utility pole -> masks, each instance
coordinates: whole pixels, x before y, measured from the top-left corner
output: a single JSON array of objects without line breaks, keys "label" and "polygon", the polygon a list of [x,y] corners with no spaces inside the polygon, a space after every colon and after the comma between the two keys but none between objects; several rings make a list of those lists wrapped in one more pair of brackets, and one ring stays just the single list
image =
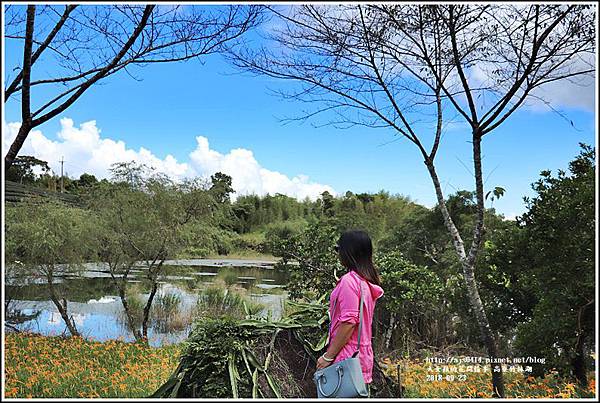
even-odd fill
[{"label": "utility pole", "polygon": [[64,178],[63,173],[64,159],[64,155],[60,161],[61,165],[61,176],[60,180],[61,186],[61,193],[64,193]]}]

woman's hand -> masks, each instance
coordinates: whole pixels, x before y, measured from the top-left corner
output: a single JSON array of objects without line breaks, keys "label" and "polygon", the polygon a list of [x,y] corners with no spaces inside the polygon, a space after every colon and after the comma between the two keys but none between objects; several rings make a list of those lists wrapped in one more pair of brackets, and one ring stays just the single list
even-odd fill
[{"label": "woman's hand", "polygon": [[317,361],[317,370],[327,367],[333,363],[325,360],[321,355]]}]

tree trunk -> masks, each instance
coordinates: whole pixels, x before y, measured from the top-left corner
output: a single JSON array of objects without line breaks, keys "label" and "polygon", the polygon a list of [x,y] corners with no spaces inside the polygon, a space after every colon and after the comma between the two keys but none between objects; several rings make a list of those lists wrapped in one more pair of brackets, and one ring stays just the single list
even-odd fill
[{"label": "tree trunk", "polygon": [[[474,265],[463,264],[463,273],[468,291],[469,301],[479,328],[481,338],[490,359],[494,360],[498,355],[497,342],[491,330],[477,287],[474,276]],[[504,397],[504,389],[502,369],[501,365],[493,362],[490,364],[492,373],[493,393],[494,397]]]},{"label": "tree trunk", "polygon": [[573,374],[582,387],[587,388],[588,386],[586,362],[585,349],[585,345],[586,333],[583,326],[583,317],[587,308],[591,306],[595,299],[593,298],[579,308],[577,316],[577,323],[576,334],[577,336],[575,346],[575,356],[571,359],[571,363],[573,370]]},{"label": "tree trunk", "polygon": [[50,276],[47,276],[50,298],[57,308],[69,331],[72,336],[81,336],[77,329],[75,324],[71,317],[68,315],[67,306],[67,301],[63,298],[61,303],[55,289],[53,281],[51,274]]},{"label": "tree trunk", "polygon": [[142,325],[142,334],[143,338],[146,343],[148,342],[148,324],[150,311],[152,303],[158,287],[158,283],[156,278],[152,278],[152,286],[151,291],[149,295],[148,300],[144,308],[144,313]]},{"label": "tree trunk", "polygon": [[581,333],[577,339],[577,343],[575,349],[575,355],[571,361],[573,372],[574,375],[580,385],[581,386],[587,389],[588,385],[586,366],[585,354],[584,347],[585,334]]},{"label": "tree trunk", "polygon": [[29,5],[27,8],[27,14],[25,38],[23,54],[23,66],[21,71],[22,75],[21,106],[21,112],[22,118],[21,126],[17,135],[10,147],[5,157],[5,174],[13,163],[24,142],[32,128],[32,123],[30,108],[30,79],[33,37],[35,14],[35,5]]},{"label": "tree trunk", "polygon": [[394,313],[390,313],[390,319],[388,327],[385,333],[385,345],[386,351],[389,351],[390,346],[392,337],[396,326],[396,316]]},{"label": "tree trunk", "polygon": [[440,324],[440,330],[439,328],[441,338],[439,346],[444,346],[448,344],[448,324],[450,320],[447,309],[446,310],[447,303],[445,295],[442,300],[440,312],[440,316],[443,318]]},{"label": "tree trunk", "polygon": [[[473,311],[480,332],[480,336],[490,359],[495,360],[498,354],[497,343],[490,328],[489,323],[478,290],[474,274],[475,264],[474,264],[477,251],[477,247],[476,242],[480,242],[483,229],[481,225],[476,225],[474,244],[468,256],[465,251],[463,240],[448,211],[441,188],[440,182],[431,159],[426,158],[425,163],[427,167],[434,185],[439,206],[446,226],[452,238],[455,249],[461,263],[464,278],[468,293],[470,306]],[[493,396],[496,397],[504,398],[504,386],[501,365],[491,363],[493,391]],[[479,198],[480,189],[481,182],[477,179],[478,207],[482,207]],[[477,164],[478,143],[474,148],[475,159]],[[478,210],[478,218],[484,216]],[[479,167],[481,162],[479,158]],[[476,169],[477,173],[481,172]]]},{"label": "tree trunk", "polygon": [[124,272],[118,281],[115,274],[120,263],[109,263],[109,272],[114,286],[117,288],[122,305],[123,306],[128,325],[136,341],[140,341],[142,338],[131,312],[126,293],[127,280],[131,267],[131,265],[125,267]]},{"label": "tree trunk", "polygon": [[125,291],[125,284],[119,284],[118,287],[118,291],[130,329],[131,330],[136,341],[141,341],[142,337],[133,317],[131,313],[129,305]]}]

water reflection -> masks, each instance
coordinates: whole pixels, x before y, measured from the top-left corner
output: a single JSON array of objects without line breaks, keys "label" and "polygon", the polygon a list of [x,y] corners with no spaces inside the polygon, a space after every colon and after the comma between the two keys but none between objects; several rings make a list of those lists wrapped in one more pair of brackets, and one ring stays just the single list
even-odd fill
[{"label": "water reflection", "polygon": [[[223,261],[221,265],[216,261],[194,260],[188,260],[186,266],[179,261],[170,261],[171,265],[165,267],[165,274],[161,279],[151,313],[148,334],[150,345],[157,346],[178,342],[187,337],[192,319],[197,312],[198,293],[214,282],[221,282],[227,285],[242,287],[253,301],[263,304],[266,308],[261,314],[277,318],[281,316],[286,293],[282,288],[287,281],[288,275],[263,264],[251,266],[244,260],[244,265],[236,266],[231,261]],[[101,264],[86,268],[81,278],[63,278],[61,283],[68,300],[68,310],[82,335],[87,338],[100,341],[115,339],[134,341],[118,293],[107,272],[103,271]],[[6,292],[11,298],[13,316],[20,317],[20,321],[10,322],[14,328],[49,335],[68,334],[65,324],[55,306],[48,299],[45,285],[27,281],[24,286],[13,283],[6,286]],[[138,289],[135,297],[146,304],[151,284],[144,278],[145,269],[141,265],[133,274],[130,283]]]}]

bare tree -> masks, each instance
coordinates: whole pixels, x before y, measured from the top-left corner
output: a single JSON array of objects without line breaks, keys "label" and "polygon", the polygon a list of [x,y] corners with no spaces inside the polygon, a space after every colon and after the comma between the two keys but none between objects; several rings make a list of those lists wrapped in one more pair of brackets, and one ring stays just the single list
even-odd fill
[{"label": "bare tree", "polygon": [[[305,103],[308,108],[294,121],[325,116],[325,123],[343,128],[357,125],[390,129],[417,147],[431,178],[442,215],[461,265],[471,308],[488,354],[492,359],[498,356],[497,342],[486,315],[475,278],[476,259],[485,233],[484,216],[485,204],[481,151],[482,137],[493,131],[528,100],[546,101],[538,90],[544,85],[561,80],[574,80],[594,74],[595,7],[576,5],[388,5],[296,6],[282,10],[270,7],[278,22],[265,37],[269,44],[258,48],[246,46],[228,54],[233,63],[246,71],[301,83],[300,89],[277,92],[285,98]],[[454,118],[466,122],[471,129],[473,174],[477,204],[475,223],[468,249],[465,239],[453,221],[446,205],[435,162],[445,126]],[[491,363],[494,396],[504,397],[502,370],[499,364]]]},{"label": "bare tree", "polygon": [[[260,23],[262,19],[261,7],[253,5],[212,6],[132,5],[119,4],[98,6],[88,5],[5,6],[5,39],[23,42],[23,59],[15,77],[6,77],[7,86],[4,91],[4,102],[20,97],[22,123],[18,133],[5,157],[5,170],[10,167],[31,130],[61,113],[81,97],[86,90],[119,71],[125,71],[137,80],[130,68],[134,66],[145,66],[149,64],[183,61],[222,51],[229,43]],[[52,73],[44,77],[38,66],[41,59],[52,60]],[[37,98],[32,96],[40,86],[53,95]]]}]

